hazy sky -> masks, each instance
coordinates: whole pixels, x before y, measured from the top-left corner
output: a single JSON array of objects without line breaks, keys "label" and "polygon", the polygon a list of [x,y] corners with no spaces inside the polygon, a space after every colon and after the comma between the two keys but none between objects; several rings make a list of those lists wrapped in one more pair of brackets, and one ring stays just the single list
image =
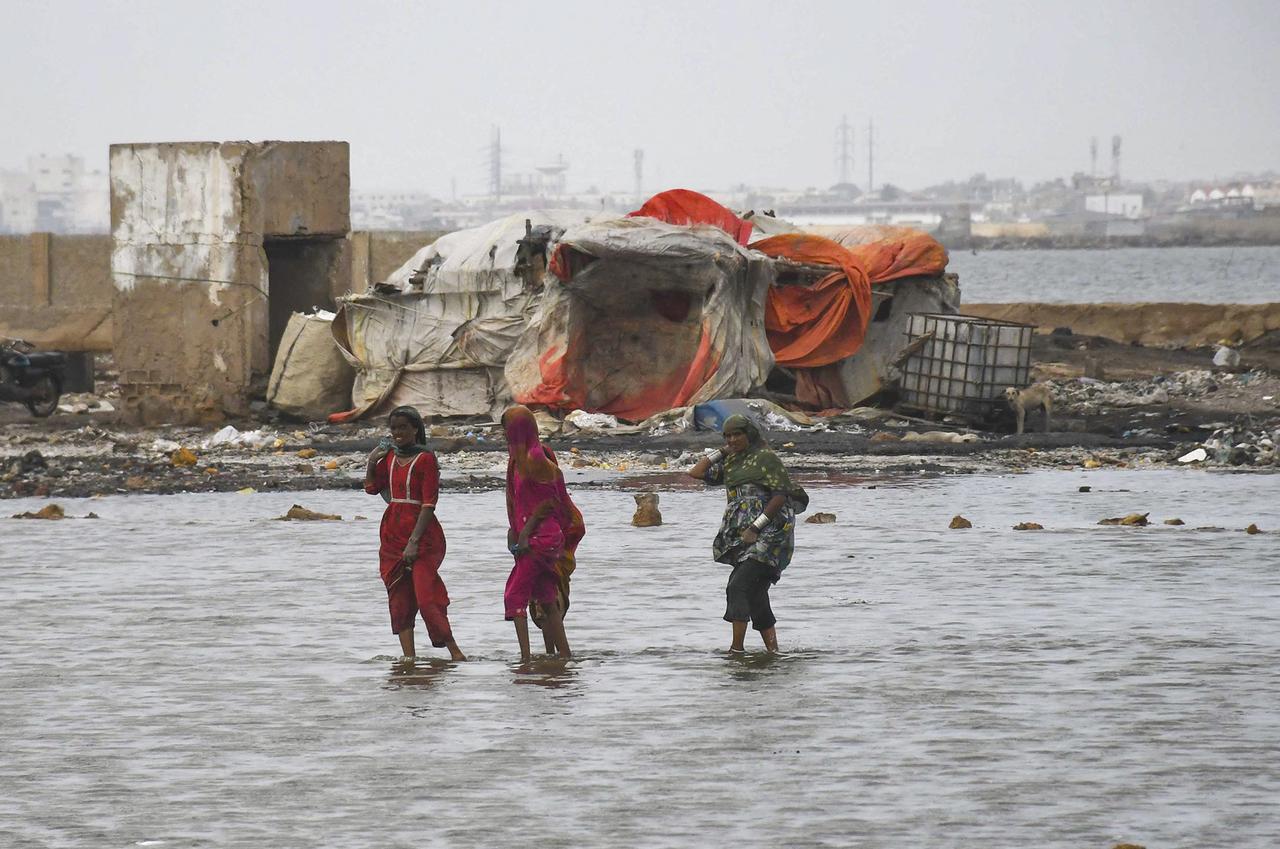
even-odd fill
[{"label": "hazy sky", "polygon": [[353,187],[425,189],[442,196],[485,191],[491,126],[501,125],[507,171],[524,171],[562,155],[570,163],[569,188],[631,188],[634,148],[645,150],[645,188],[724,188],[737,184],[824,188],[836,180],[835,129],[843,114],[855,125],[856,183],[866,181],[866,122],[876,122],[876,181],[914,187],[980,172],[1032,181],[1089,169],[1089,138],[1097,135],[1104,168],[1112,134],[1122,134],[1125,177],[1182,179],[1280,167],[1280,15],[1272,2],[750,2],[631,2],[441,3],[231,2],[33,2],[0,0],[0,167],[19,167],[35,152],[71,152],[104,169],[111,142],[248,139],[343,139],[350,142]]}]

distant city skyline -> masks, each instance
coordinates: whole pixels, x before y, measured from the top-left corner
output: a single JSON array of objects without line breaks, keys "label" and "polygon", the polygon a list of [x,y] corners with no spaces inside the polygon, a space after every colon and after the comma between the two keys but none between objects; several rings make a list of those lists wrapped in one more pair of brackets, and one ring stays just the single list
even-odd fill
[{"label": "distant city skyline", "polygon": [[490,181],[488,150],[492,127],[501,126],[507,171],[525,172],[564,156],[569,191],[632,189],[635,150],[643,150],[644,187],[727,188],[738,184],[826,188],[840,177],[835,129],[846,114],[853,129],[852,180],[866,184],[866,122],[875,121],[876,181],[917,188],[980,172],[1034,183],[1089,170],[1089,139],[1124,137],[1125,178],[1198,180],[1280,168],[1280,115],[1269,87],[1280,75],[1280,18],[1266,2],[995,2],[961,5],[935,0],[894,4],[744,2],[612,4],[549,2],[533,13],[500,2],[434,5],[230,1],[217,5],[141,0],[127,4],[10,3],[0,41],[1,106],[7,121],[0,143],[0,167],[13,167],[36,153],[72,153],[91,169],[103,169],[112,142],[251,139],[349,140],[353,185],[360,191],[415,190],[441,197],[484,194]]}]

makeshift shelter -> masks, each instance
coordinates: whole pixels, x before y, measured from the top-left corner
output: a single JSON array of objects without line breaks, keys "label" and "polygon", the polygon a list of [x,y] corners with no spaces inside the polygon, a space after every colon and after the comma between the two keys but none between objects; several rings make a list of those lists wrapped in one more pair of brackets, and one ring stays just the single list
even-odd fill
[{"label": "makeshift shelter", "polygon": [[476,228],[451,233],[424,247],[372,291],[343,299],[334,324],[334,339],[357,371],[353,392],[353,409],[332,418],[343,420],[386,411],[402,404],[413,404],[429,414],[448,416],[484,415],[506,396],[503,370],[510,350],[525,329],[530,309],[536,302],[545,266],[543,247],[568,225],[579,224],[591,216],[575,210],[544,210],[502,218]]},{"label": "makeshift shelter", "polygon": [[[953,276],[948,282],[941,277],[948,261],[945,248],[926,233],[901,227],[864,226],[828,230],[829,235],[801,232],[767,215],[742,219],[709,199],[679,189],[652,197],[641,209],[683,223],[702,221],[739,236],[748,222],[765,237],[751,242],[748,247],[776,260],[775,285],[769,290],[764,323],[778,365],[791,370],[797,400],[821,408],[847,407],[877,392],[895,354],[904,342],[908,312],[956,313],[960,292]],[[871,334],[877,355],[856,357]]]},{"label": "makeshift shelter", "polygon": [[744,395],[763,385],[774,363],[762,329],[761,321],[773,267],[766,258],[745,249],[717,227],[672,225],[649,218],[626,218],[587,224],[565,230],[553,250],[541,300],[507,362],[505,376],[513,397],[521,403],[608,413],[634,421],[671,408],[718,398]]},{"label": "makeshift shelter", "polygon": [[942,277],[947,252],[932,238],[916,231],[845,234],[851,245],[803,232],[773,217],[740,217],[698,193],[678,190],[657,195],[628,217],[586,221],[582,212],[540,212],[516,215],[444,237],[420,251],[371,293],[345,298],[334,325],[334,338],[358,371],[349,418],[408,402],[436,415],[482,415],[512,400],[564,411],[580,409],[637,421],[664,410],[720,398],[749,396],[763,388],[776,364],[784,367],[799,401],[817,407],[848,406],[874,393],[905,341],[905,311],[955,312],[959,287]]}]

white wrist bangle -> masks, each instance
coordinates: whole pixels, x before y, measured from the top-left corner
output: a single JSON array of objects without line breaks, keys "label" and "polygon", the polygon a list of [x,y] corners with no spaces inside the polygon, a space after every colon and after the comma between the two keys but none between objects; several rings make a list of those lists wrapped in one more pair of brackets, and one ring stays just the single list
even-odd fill
[{"label": "white wrist bangle", "polygon": [[724,458],[724,452],[720,449],[712,449],[705,454],[705,458],[712,464],[719,462]]},{"label": "white wrist bangle", "polygon": [[759,531],[763,530],[769,523],[770,519],[767,514],[761,513],[752,523],[752,527]]}]

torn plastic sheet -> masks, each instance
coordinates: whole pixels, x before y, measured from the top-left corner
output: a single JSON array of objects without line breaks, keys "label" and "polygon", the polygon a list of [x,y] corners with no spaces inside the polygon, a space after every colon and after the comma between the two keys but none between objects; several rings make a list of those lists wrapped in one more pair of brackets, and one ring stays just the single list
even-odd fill
[{"label": "torn plastic sheet", "polygon": [[556,244],[541,299],[508,360],[504,373],[514,399],[522,403],[606,413],[637,422],[661,411],[729,395],[744,395],[763,384],[774,362],[761,323],[773,266],[767,258],[741,247],[718,227],[672,225],[644,217],[591,223],[567,229]]}]

